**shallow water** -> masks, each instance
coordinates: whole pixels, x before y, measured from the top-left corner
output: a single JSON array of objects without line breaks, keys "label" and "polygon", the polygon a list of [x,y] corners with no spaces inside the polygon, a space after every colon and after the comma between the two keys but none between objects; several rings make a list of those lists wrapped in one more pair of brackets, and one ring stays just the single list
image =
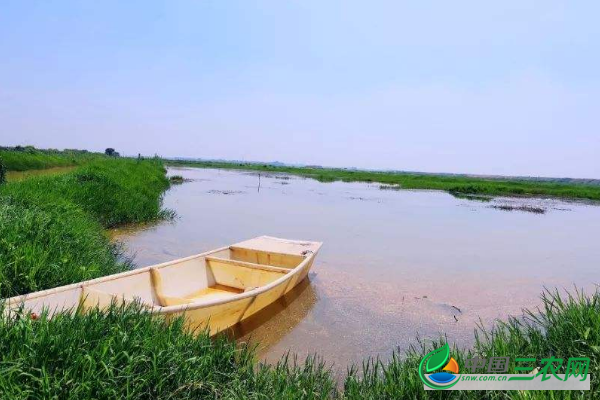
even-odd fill
[{"label": "shallow water", "polygon": [[[169,189],[165,196],[165,206],[178,212],[177,220],[143,228],[114,231],[112,236],[124,242],[140,267],[198,253],[261,235],[323,241],[324,245],[317,258],[308,282],[300,286],[260,316],[237,328],[238,338],[258,343],[259,355],[267,361],[276,361],[289,350],[301,358],[316,352],[341,370],[370,356],[389,357],[395,348],[406,349],[417,338],[437,338],[442,335],[464,347],[473,343],[473,332],[479,320],[488,327],[495,319],[520,314],[523,307],[536,307],[543,287],[582,287],[592,291],[600,280],[600,206],[546,199],[498,199],[488,202],[458,199],[444,192],[381,190],[378,184],[352,183],[324,183],[292,176],[261,174],[260,183],[257,173],[172,167],[169,172],[193,180]],[[545,209],[543,214],[492,208],[499,205],[531,206]]]}]

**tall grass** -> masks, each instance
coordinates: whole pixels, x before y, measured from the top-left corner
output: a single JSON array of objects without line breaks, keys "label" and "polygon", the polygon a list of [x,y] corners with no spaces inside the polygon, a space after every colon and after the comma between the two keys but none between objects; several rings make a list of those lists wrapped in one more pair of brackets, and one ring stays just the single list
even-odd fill
[{"label": "tall grass", "polygon": [[588,297],[579,292],[564,297],[555,291],[543,293],[541,310],[526,311],[524,318],[512,318],[490,330],[478,330],[474,347],[470,350],[453,349],[451,353],[462,367],[468,357],[509,356],[512,360],[508,373],[514,373],[514,357],[523,357],[590,357],[591,392],[512,391],[471,391],[457,392],[425,391],[417,372],[421,356],[444,341],[414,347],[406,354],[395,353],[390,361],[367,360],[361,370],[351,368],[340,389],[337,385],[332,373],[321,359],[312,356],[302,363],[288,355],[275,365],[254,364],[255,356],[253,349],[220,336],[211,340],[205,332],[192,333],[184,329],[181,318],[167,324],[161,317],[149,314],[137,305],[114,306],[105,311],[94,310],[87,314],[61,314],[49,320],[45,315],[35,320],[26,315],[4,315],[0,321],[0,399],[46,398],[83,399],[93,398],[170,399],[442,399],[450,398],[469,399],[596,399],[600,391],[600,383],[596,378],[600,372],[598,349],[600,345],[600,297],[598,293]]},{"label": "tall grass", "polygon": [[18,146],[14,148],[0,148],[0,158],[2,158],[8,171],[24,171],[34,169],[42,169],[54,167],[61,167],[79,165],[95,160],[109,158],[101,154],[78,150],[66,150],[62,151],[37,149],[31,146],[22,147]]},{"label": "tall grass", "polygon": [[122,271],[129,267],[119,256],[119,249],[110,243],[103,229],[125,223],[150,221],[170,214],[161,209],[162,192],[169,186],[162,163],[153,160],[139,161],[120,159],[107,159],[89,163],[73,172],[58,176],[38,177],[0,186],[0,297],[7,297],[76,282]]},{"label": "tall grass", "polygon": [[161,196],[164,190],[169,187],[169,182],[165,175],[166,171],[160,162],[155,160],[138,161],[127,159],[111,159],[91,162],[71,173],[49,177],[37,177],[5,185],[0,192],[1,197],[8,197],[23,204],[32,204],[43,205],[67,202],[73,203],[96,218],[105,228],[127,223],[143,222],[163,217],[164,213],[161,209]]},{"label": "tall grass", "polygon": [[100,224],[78,207],[67,202],[51,203],[44,205],[25,205],[4,197],[0,197],[0,297],[9,297],[90,279],[125,270],[127,265],[119,260],[117,247],[111,244],[103,233]]},{"label": "tall grass", "polygon": [[114,306],[104,311],[93,310],[85,314],[59,314],[50,319],[43,315],[35,321],[26,315],[4,316],[0,322],[0,399],[148,399],[261,398],[328,398],[334,385],[329,375],[310,362],[300,367],[281,364],[273,368],[264,366],[255,371],[253,353],[250,348],[238,345],[222,336],[212,340],[204,331],[195,335],[185,330],[181,318],[168,323],[158,316],[153,316],[135,304],[127,306]]},{"label": "tall grass", "polygon": [[386,172],[325,168],[275,166],[266,164],[207,161],[166,160],[169,165],[177,165],[204,168],[236,169],[282,173],[287,173],[307,177],[323,182],[343,181],[348,182],[376,182],[388,185],[394,185],[399,189],[422,189],[443,190],[455,195],[471,194],[497,196],[546,196],[559,198],[572,199],[600,200],[600,184],[591,184],[589,180],[581,184],[580,180],[564,179],[546,180],[507,178],[487,178],[462,175],[456,175],[392,172]]}]

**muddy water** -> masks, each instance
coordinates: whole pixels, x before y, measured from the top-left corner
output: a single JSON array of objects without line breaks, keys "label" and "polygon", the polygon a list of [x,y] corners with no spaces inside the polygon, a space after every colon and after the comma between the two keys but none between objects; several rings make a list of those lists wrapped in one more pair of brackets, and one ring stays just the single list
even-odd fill
[{"label": "muddy water", "polygon": [[[591,291],[600,280],[600,207],[552,200],[523,200],[505,199],[483,202],[455,198],[445,192],[380,190],[379,185],[360,183],[324,183],[296,177],[262,175],[258,191],[258,175],[246,172],[194,169],[173,169],[169,171],[193,180],[170,189],[165,196],[165,206],[175,210],[179,216],[176,220],[136,230],[116,231],[115,237],[124,242],[138,265],[143,266],[197,253],[260,235],[324,241],[324,245],[312,270],[309,280],[257,318],[237,328],[240,339],[259,343],[260,357],[273,362],[290,349],[301,357],[314,353],[322,354],[326,361],[342,369],[369,356],[389,357],[394,348],[406,349],[417,338],[436,338],[442,335],[464,347],[472,344],[474,328],[479,319],[488,327],[495,319],[520,314],[523,307],[533,307],[539,304],[539,295],[544,287],[583,287]],[[499,205],[528,206],[545,209],[545,214],[492,208]]]}]

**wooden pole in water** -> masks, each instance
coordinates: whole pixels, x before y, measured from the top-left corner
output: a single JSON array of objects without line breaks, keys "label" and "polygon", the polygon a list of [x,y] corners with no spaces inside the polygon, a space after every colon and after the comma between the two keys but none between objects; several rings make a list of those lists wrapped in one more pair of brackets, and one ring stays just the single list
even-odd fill
[{"label": "wooden pole in water", "polygon": [[260,192],[260,183],[261,175],[259,172],[258,176],[259,180],[258,185],[258,192]]}]

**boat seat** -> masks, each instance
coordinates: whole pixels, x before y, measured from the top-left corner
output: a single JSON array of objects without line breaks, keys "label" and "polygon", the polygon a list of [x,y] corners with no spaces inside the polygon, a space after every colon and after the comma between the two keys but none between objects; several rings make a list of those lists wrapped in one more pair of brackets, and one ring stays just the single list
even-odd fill
[{"label": "boat seat", "polygon": [[218,300],[228,298],[244,292],[242,290],[227,286],[217,284],[213,286],[205,288],[185,296],[170,296],[164,293],[162,276],[157,268],[151,268],[150,270],[152,282],[156,296],[160,305],[165,307],[167,306],[182,305],[197,302],[201,300],[204,301]]}]

